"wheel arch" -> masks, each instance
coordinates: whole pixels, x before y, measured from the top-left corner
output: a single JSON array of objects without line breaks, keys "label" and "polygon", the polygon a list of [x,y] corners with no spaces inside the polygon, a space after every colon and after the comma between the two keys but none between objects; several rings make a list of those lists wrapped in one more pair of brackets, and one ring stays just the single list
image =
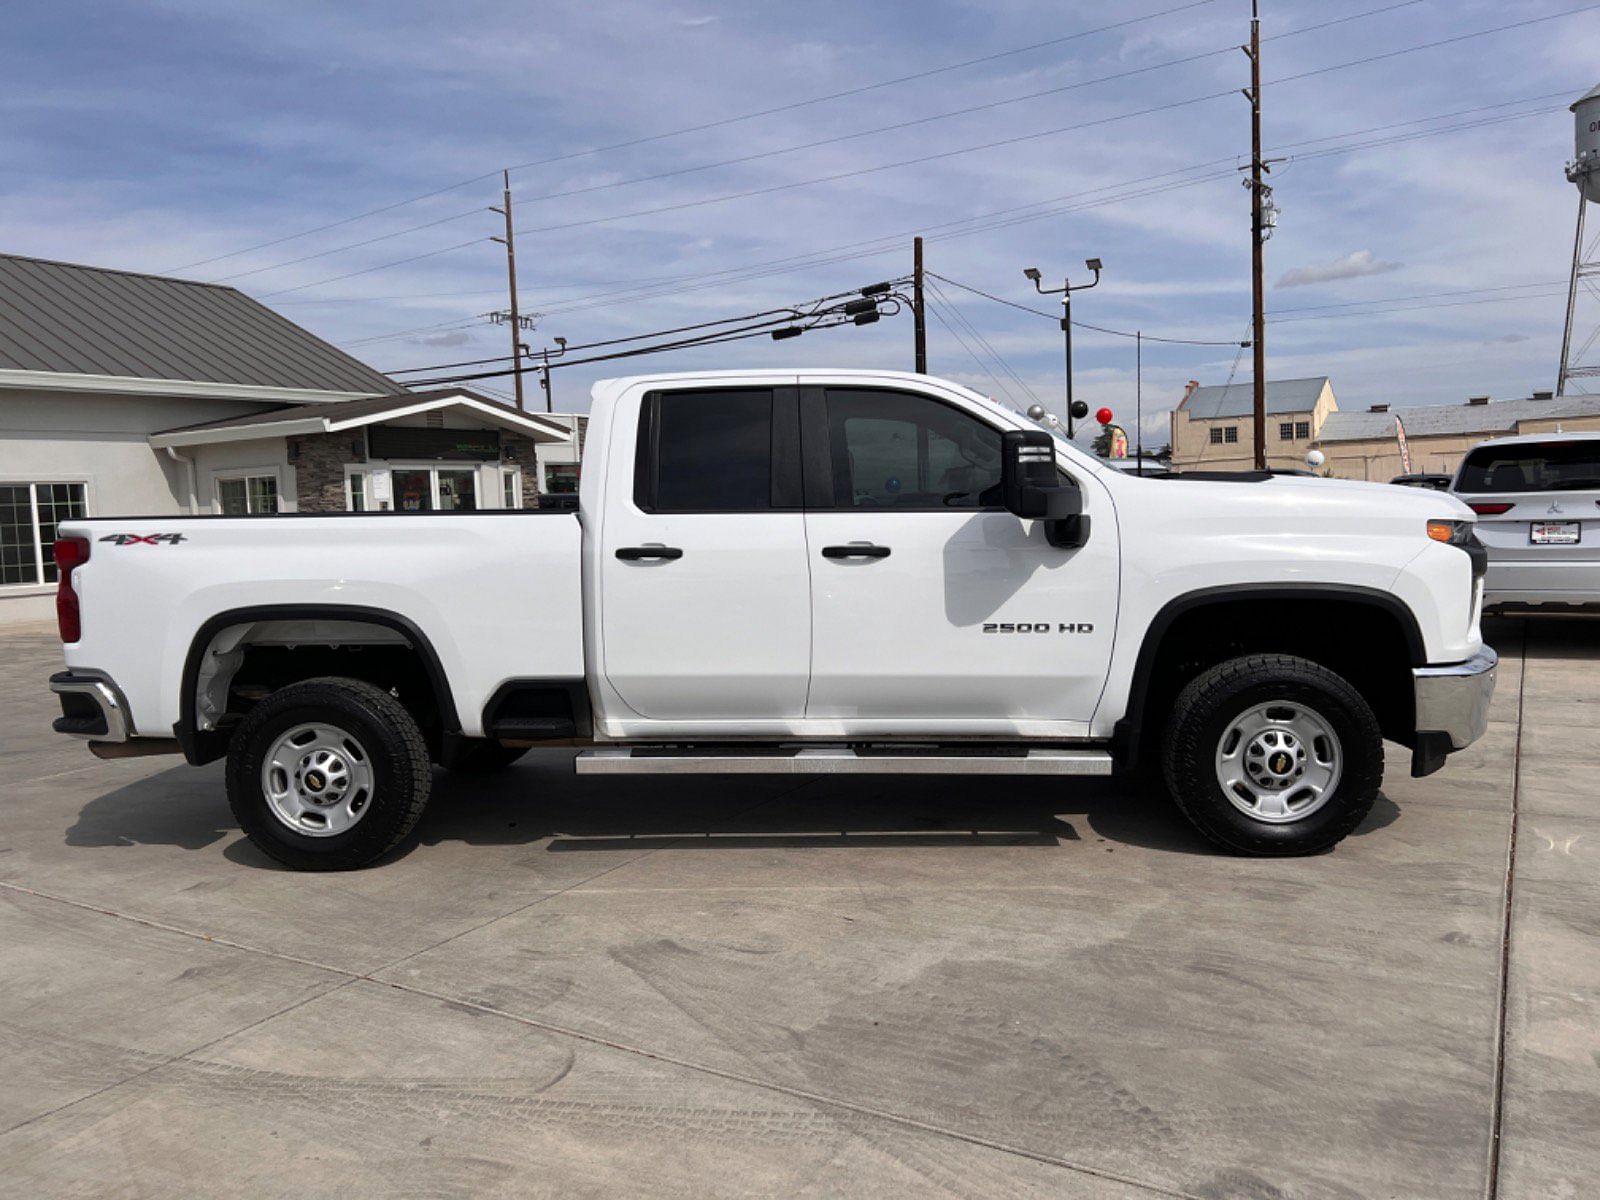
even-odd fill
[{"label": "wheel arch", "polygon": [[199,685],[206,654],[220,636],[232,628],[270,622],[331,621],[391,630],[416,656],[429,687],[443,734],[456,735],[462,728],[446,672],[432,642],[413,620],[397,612],[365,606],[330,604],[250,605],[222,611],[204,620],[191,639],[180,678],[179,720],[174,726],[174,736],[189,763],[199,765],[222,757],[227,752],[227,731],[201,728],[198,716]]},{"label": "wheel arch", "polygon": [[[1216,618],[1219,632],[1238,633],[1240,625],[1270,611],[1275,629],[1289,616],[1321,616],[1324,620],[1351,613],[1364,614],[1366,630],[1387,627],[1405,654],[1405,669],[1426,664],[1425,642],[1417,618],[1401,598],[1390,592],[1351,584],[1274,584],[1260,583],[1198,589],[1169,599],[1147,626],[1135,662],[1124,716],[1114,725],[1113,748],[1120,764],[1136,763],[1148,741],[1147,732],[1179,690],[1162,673],[1171,667],[1176,640],[1189,636],[1206,618]],[[1400,740],[1413,732],[1405,726],[1413,699],[1406,689],[1402,704],[1391,696],[1384,726],[1385,735]],[[1331,652],[1301,655],[1347,677],[1349,633],[1332,638]],[[1246,640],[1249,650],[1272,649],[1269,630],[1257,629]]]}]

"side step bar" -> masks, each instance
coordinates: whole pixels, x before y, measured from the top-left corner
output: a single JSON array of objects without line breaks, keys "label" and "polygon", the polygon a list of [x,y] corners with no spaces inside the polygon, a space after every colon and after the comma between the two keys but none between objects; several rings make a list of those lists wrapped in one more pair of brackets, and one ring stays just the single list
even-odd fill
[{"label": "side step bar", "polygon": [[833,747],[713,750],[629,748],[605,748],[585,751],[576,757],[576,773],[601,775],[688,774],[954,774],[1111,776],[1113,756],[1100,749],[1039,749],[994,751],[948,750],[923,752],[867,751]]}]

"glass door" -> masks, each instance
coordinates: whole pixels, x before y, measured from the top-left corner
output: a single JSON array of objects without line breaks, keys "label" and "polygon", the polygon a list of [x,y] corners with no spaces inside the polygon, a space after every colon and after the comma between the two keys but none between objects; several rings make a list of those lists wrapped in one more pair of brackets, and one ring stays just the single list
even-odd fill
[{"label": "glass door", "polygon": [[391,472],[395,511],[407,512],[433,511],[434,507],[432,488],[432,472],[426,468],[416,469],[396,469]]},{"label": "glass door", "polygon": [[442,511],[476,511],[476,499],[477,470],[473,469],[436,469],[438,508]]}]

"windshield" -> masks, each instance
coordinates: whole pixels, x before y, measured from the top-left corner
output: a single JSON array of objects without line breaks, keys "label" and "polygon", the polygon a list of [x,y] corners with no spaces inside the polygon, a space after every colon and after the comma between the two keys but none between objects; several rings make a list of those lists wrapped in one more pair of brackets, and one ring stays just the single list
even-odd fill
[{"label": "windshield", "polygon": [[1516,493],[1587,489],[1600,490],[1600,439],[1482,446],[1472,450],[1464,461],[1457,490],[1464,493]]}]

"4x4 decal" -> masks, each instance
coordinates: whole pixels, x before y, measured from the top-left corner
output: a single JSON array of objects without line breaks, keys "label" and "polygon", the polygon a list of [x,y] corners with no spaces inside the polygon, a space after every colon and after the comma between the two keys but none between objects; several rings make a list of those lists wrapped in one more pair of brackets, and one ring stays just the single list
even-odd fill
[{"label": "4x4 decal", "polygon": [[155,545],[164,543],[175,544],[188,540],[182,533],[161,533],[146,535],[123,533],[104,535],[98,540],[103,543],[111,543],[121,546],[140,544]]}]

